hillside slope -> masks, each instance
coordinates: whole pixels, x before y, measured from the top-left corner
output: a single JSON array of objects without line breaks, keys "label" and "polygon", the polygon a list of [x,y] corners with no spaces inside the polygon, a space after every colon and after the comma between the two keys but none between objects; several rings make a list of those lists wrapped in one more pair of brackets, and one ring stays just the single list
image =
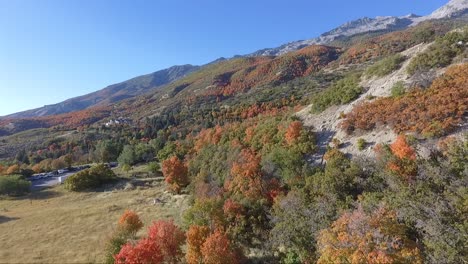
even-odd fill
[{"label": "hillside slope", "polygon": [[165,85],[183,77],[199,69],[199,66],[187,65],[183,65],[179,66],[175,66],[149,74],[136,77],[120,83],[111,85],[101,90],[81,96],[69,99],[63,102],[17,113],[6,116],[3,118],[21,118],[38,117],[62,114],[81,110],[95,106],[101,106],[117,102],[129,98],[141,95],[151,90]]}]

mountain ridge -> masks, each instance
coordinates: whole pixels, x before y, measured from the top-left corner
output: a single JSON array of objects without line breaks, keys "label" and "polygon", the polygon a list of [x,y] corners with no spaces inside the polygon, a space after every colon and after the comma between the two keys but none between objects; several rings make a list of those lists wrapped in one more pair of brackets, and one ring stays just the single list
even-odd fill
[{"label": "mountain ridge", "polygon": [[1,117],[0,118],[20,118],[37,117],[61,114],[82,110],[90,107],[103,105],[120,101],[129,98],[143,94],[153,89],[156,89],[185,76],[199,69],[202,66],[187,65],[177,65],[145,75],[138,76],[122,82],[110,85],[100,90],[80,96],[74,97],[58,103],[20,112],[15,113]]},{"label": "mountain ridge", "polygon": [[150,74],[138,76],[120,83],[110,85],[100,90],[84,95],[68,99],[62,102],[16,113],[0,117],[0,119],[38,117],[61,114],[82,110],[86,109],[93,106],[101,106],[122,101],[122,100],[145,94],[153,89],[167,85],[203,67],[223,61],[243,57],[272,56],[279,56],[290,52],[299,50],[311,45],[326,45],[336,40],[364,33],[384,31],[395,31],[405,29],[427,20],[433,19],[450,18],[466,14],[468,10],[468,0],[451,0],[445,5],[426,16],[419,16],[412,14],[397,17],[393,16],[379,16],[375,18],[364,17],[359,19],[347,22],[336,28],[322,34],[319,37],[306,40],[293,41],[275,48],[267,48],[242,56],[237,55],[232,58],[227,58],[221,57],[209,63],[202,66],[184,65],[174,66]]},{"label": "mountain ridge", "polygon": [[274,48],[270,48],[262,49],[246,55],[247,56],[277,56],[289,52],[303,48],[303,47],[316,44],[321,45],[326,45],[341,38],[352,36],[357,34],[375,32],[385,30],[395,31],[396,30],[401,30],[416,25],[421,22],[432,19],[452,18],[458,16],[468,13],[468,0],[451,0],[448,3],[426,16],[419,16],[414,14],[410,14],[403,16],[379,16],[375,18],[364,17],[351,21],[345,23],[340,26],[322,34],[315,38],[290,42]]}]

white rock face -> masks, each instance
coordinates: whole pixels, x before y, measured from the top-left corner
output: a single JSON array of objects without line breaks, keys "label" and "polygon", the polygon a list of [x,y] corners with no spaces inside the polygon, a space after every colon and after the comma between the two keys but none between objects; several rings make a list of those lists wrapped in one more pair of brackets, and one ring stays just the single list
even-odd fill
[{"label": "white rock face", "polygon": [[386,30],[398,30],[413,26],[423,21],[433,19],[449,18],[461,15],[468,12],[468,0],[450,0],[447,4],[436,10],[430,15],[421,17],[413,14],[398,17],[386,16],[371,18],[367,18],[367,17],[345,23],[339,27],[327,32],[316,38],[291,42],[275,48],[269,48],[257,51],[246,56],[276,56],[300,49],[313,44],[327,44],[337,39],[362,33]]},{"label": "white rock face", "polygon": [[458,13],[462,12],[467,9],[468,9],[468,0],[451,0],[450,2],[435,11],[430,15],[425,17],[428,19],[438,19],[442,18],[451,17],[458,14]]}]

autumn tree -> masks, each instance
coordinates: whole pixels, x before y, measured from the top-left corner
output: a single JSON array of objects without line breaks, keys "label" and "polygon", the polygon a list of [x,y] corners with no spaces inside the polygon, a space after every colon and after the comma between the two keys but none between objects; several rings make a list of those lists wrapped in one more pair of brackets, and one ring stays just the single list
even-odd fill
[{"label": "autumn tree", "polygon": [[232,165],[231,172],[231,180],[226,181],[225,185],[226,189],[230,191],[234,195],[241,195],[242,197],[246,197],[253,200],[257,199],[261,199],[263,196],[263,188],[262,175],[260,163],[261,160],[259,156],[255,154],[252,150],[248,149],[243,149],[240,154],[239,160]]},{"label": "autumn tree", "polygon": [[20,172],[20,166],[18,164],[14,164],[14,165],[9,166],[7,170],[6,169],[6,174],[10,175],[15,174],[19,174]]},{"label": "autumn tree", "polygon": [[136,234],[143,226],[143,224],[139,217],[135,212],[130,210],[126,210],[122,216],[120,218],[118,224],[119,224],[119,228],[121,228],[131,234]]},{"label": "autumn tree", "polygon": [[126,210],[119,219],[117,228],[114,231],[110,236],[106,244],[106,258],[105,260],[106,264],[113,264],[115,261],[114,256],[119,253],[124,245],[131,239],[135,239],[136,234],[143,226],[143,224],[136,213],[130,210]]},{"label": "autumn tree", "polygon": [[232,245],[228,237],[220,231],[217,230],[207,238],[201,249],[201,252],[203,256],[203,264],[217,264],[221,263],[230,264],[236,264],[240,262],[239,257]]},{"label": "autumn tree", "polygon": [[185,240],[184,232],[171,221],[160,220],[153,223],[148,229],[148,235],[140,240],[134,245],[128,243],[121,248],[120,252],[115,257],[115,262],[124,264],[133,263],[167,263],[171,264],[180,263],[181,259],[183,255],[181,247]]},{"label": "autumn tree", "polygon": [[410,180],[417,174],[416,154],[415,150],[408,144],[407,139],[405,135],[400,135],[393,144],[390,145],[390,150],[394,156],[388,163],[388,168],[392,171],[402,176],[407,180]]},{"label": "autumn tree", "polygon": [[39,164],[35,164],[32,168],[32,169],[35,173],[39,173],[43,171],[43,170],[40,164],[38,163]]},{"label": "autumn tree", "polygon": [[344,214],[332,224],[330,228],[323,230],[318,237],[318,245],[320,256],[318,262],[319,264],[332,263],[367,263],[371,264],[384,263],[423,263],[422,254],[416,243],[407,236],[407,230],[405,225],[398,223],[395,212],[382,207],[369,214],[365,213],[363,209],[360,207],[352,212]]},{"label": "autumn tree", "polygon": [[294,121],[290,123],[285,134],[285,139],[288,145],[292,145],[300,136],[303,129],[303,126],[301,122],[299,121]]},{"label": "autumn tree", "polygon": [[166,183],[169,183],[170,189],[176,193],[180,193],[181,189],[189,184],[188,174],[188,170],[186,166],[177,156],[174,156],[168,159],[167,159],[162,162],[162,171],[165,178]]},{"label": "autumn tree", "polygon": [[210,233],[210,229],[207,226],[191,225],[188,230],[186,234],[187,240],[187,245],[186,260],[188,264],[198,264],[203,262],[203,256],[201,250],[203,245]]}]

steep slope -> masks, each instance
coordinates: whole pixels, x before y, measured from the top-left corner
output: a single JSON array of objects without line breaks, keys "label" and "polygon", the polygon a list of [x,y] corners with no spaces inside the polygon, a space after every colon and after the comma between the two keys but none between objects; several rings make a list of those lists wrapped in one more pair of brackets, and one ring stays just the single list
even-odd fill
[{"label": "steep slope", "polygon": [[183,77],[199,69],[199,66],[187,65],[183,65],[181,66],[175,66],[146,75],[136,77],[120,83],[111,85],[101,90],[81,96],[69,99],[63,102],[17,113],[6,116],[6,118],[20,118],[37,117],[61,114],[85,109],[94,106],[101,106],[116,102],[143,94],[151,90],[165,85]]},{"label": "steep slope", "polygon": [[459,16],[468,12],[468,0],[452,0],[447,3],[447,4],[436,10],[432,13],[429,15],[415,20],[418,21],[421,19],[427,20],[430,19],[435,19],[450,18],[454,17]]},{"label": "steep slope", "polygon": [[433,19],[453,18],[465,15],[468,11],[468,0],[451,0],[445,5],[427,16],[419,16],[412,14],[405,16],[396,17],[392,16],[385,16],[373,18],[366,17],[349,22],[346,23],[315,38],[291,42],[275,48],[271,48],[263,49],[247,55],[248,56],[275,56],[303,48],[310,45],[317,44],[326,45],[334,41],[347,37],[359,34],[375,32],[384,32],[400,30],[416,25],[421,22]]}]

